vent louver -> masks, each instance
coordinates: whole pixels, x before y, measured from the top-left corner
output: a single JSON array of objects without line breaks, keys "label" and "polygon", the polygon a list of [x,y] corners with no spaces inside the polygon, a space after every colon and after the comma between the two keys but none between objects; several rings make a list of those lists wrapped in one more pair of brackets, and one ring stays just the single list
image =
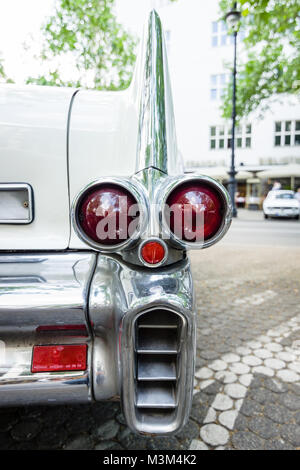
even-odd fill
[{"label": "vent louver", "polygon": [[188,337],[193,344],[193,337],[185,317],[170,310],[157,308],[141,314],[134,318],[131,327],[132,341],[129,350],[127,375],[124,372],[124,385],[128,392],[123,392],[123,407],[129,423],[134,430],[142,433],[155,434],[168,434],[177,431],[184,423],[188,415],[193,384],[193,356],[189,358]]},{"label": "vent louver", "polygon": [[146,313],[140,316],[135,323],[135,351],[136,355],[135,368],[135,405],[138,409],[138,413],[142,419],[143,412],[147,409],[147,415],[149,419],[150,409],[154,415],[156,411],[163,410],[174,410],[177,405],[177,381],[178,361],[180,361],[180,339],[182,327],[182,322],[179,316],[167,311],[157,311]]}]

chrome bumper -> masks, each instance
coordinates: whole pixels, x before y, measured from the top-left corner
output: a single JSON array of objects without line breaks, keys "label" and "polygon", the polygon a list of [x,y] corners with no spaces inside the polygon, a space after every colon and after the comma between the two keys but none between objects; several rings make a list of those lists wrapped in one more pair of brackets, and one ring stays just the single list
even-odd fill
[{"label": "chrome bumper", "polygon": [[[78,253],[71,252],[56,254],[6,254],[0,256],[0,406],[54,403],[72,403],[121,399],[125,416],[130,427],[138,432],[164,434],[177,431],[186,421],[191,403],[193,384],[195,341],[195,324],[193,290],[189,263],[187,259],[171,267],[155,270],[132,267],[116,257],[89,253]],[[76,372],[31,373],[32,352],[35,345],[48,345],[53,344],[88,344],[87,370]],[[148,341],[148,349],[139,351],[139,329],[144,327],[140,320],[145,313],[150,327],[161,335],[163,350]],[[169,336],[173,321],[176,326],[175,351],[164,347],[164,331]],[[176,376],[155,376],[155,371],[162,364],[171,370],[168,358],[175,364]],[[147,364],[150,375],[142,378],[142,388],[137,367],[138,360]],[[174,403],[169,401],[163,402],[166,389],[172,389]],[[149,399],[153,390],[158,394],[158,402]],[[171,324],[164,325],[161,319],[167,315]],[[144,393],[138,396],[140,387]]]}]

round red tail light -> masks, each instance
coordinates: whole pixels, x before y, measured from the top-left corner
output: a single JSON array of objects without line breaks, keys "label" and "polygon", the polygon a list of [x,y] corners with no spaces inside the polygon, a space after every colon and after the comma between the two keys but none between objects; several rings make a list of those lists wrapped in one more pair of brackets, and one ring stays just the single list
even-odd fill
[{"label": "round red tail light", "polygon": [[224,204],[220,195],[216,189],[212,186],[203,182],[195,180],[186,182],[181,184],[174,189],[167,198],[166,203],[169,211],[169,228],[179,239],[189,242],[205,241],[213,237],[218,231],[222,225],[224,210]]},{"label": "round red tail light", "polygon": [[150,265],[155,265],[161,263],[164,259],[166,255],[166,251],[164,247],[160,241],[146,241],[142,246],[140,250],[140,255],[145,262]]},{"label": "round red tail light", "polygon": [[136,211],[131,216],[130,208],[137,202],[131,193],[121,186],[114,184],[104,183],[98,186],[94,186],[91,190],[84,193],[79,203],[77,211],[77,222],[84,234],[95,242],[101,245],[117,245],[129,239],[130,235],[129,231],[130,223],[139,215]]}]

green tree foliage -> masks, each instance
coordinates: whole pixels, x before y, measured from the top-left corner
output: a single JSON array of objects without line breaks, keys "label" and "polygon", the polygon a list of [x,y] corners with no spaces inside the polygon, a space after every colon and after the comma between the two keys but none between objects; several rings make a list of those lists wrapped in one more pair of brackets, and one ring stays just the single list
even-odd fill
[{"label": "green tree foliage", "polygon": [[[246,52],[246,60],[238,64],[237,91],[237,116],[241,117],[248,114],[259,106],[262,111],[266,110],[272,97],[285,93],[299,93],[300,85],[300,5],[299,0],[240,0],[237,6],[241,13],[241,25],[246,34],[244,41]],[[232,109],[232,90],[229,86],[223,102],[223,117],[230,117]],[[223,15],[232,8],[233,2],[229,0],[219,0]]]},{"label": "green tree foliage", "polygon": [[3,63],[3,61],[0,57],[0,78],[2,79],[6,78],[6,74],[5,73]]},{"label": "green tree foliage", "polygon": [[84,86],[97,89],[125,89],[130,82],[135,58],[135,39],[129,34],[124,29],[116,20],[113,10],[114,0],[57,0],[55,14],[50,17],[43,29],[45,37],[45,43],[42,53],[42,60],[51,63],[54,57],[69,60],[71,56],[75,61],[75,66],[78,72],[75,79],[66,80],[62,79],[58,70],[50,70],[46,75],[36,78],[30,77],[26,82],[44,85],[69,86]]},{"label": "green tree foliage", "polygon": [[0,56],[0,82],[5,83],[14,83],[12,79],[8,78],[5,71],[3,63],[3,60]]}]

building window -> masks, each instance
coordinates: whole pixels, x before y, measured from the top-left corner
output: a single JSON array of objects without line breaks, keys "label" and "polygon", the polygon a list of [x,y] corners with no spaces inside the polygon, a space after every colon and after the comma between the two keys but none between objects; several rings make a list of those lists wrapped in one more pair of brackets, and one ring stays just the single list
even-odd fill
[{"label": "building window", "polygon": [[300,120],[296,121],[295,122],[295,145],[300,145]]},{"label": "building window", "polygon": [[223,74],[214,74],[210,76],[210,98],[212,101],[219,100],[222,98],[225,92],[227,87],[230,80],[230,74],[226,73],[221,73]]},{"label": "building window", "polygon": [[[211,40],[212,47],[225,46],[231,44],[233,44],[233,35],[228,35],[228,31],[227,24],[223,21],[213,21],[212,24],[211,28],[212,33]],[[240,30],[238,34],[240,40],[243,40],[245,37],[245,32],[244,30]]]},{"label": "building window", "polygon": [[168,0],[154,0],[153,8],[162,8],[168,5]]},{"label": "building window", "polygon": [[239,32],[238,30],[239,41],[243,41],[245,39],[246,35],[245,33],[245,29],[241,28],[240,28]]},{"label": "building window", "polygon": [[[232,145],[232,130],[231,126],[210,126],[210,149],[230,149]],[[237,126],[235,132],[235,147],[240,149],[247,148],[251,148],[251,135],[252,129],[251,124],[248,123]]]},{"label": "building window", "polygon": [[213,88],[210,91],[210,99],[213,101],[217,99],[217,89]]},{"label": "building window", "polygon": [[169,53],[170,53],[171,45],[171,32],[170,30],[166,30],[164,31],[166,47],[168,52]]},{"label": "building window", "polygon": [[171,31],[169,30],[165,30],[165,39],[167,44],[169,44],[171,40]]},{"label": "building window", "polygon": [[226,23],[222,21],[216,22],[218,21],[214,21],[213,23],[212,21],[212,39],[211,39],[213,48],[214,47],[216,47],[225,45],[230,42],[230,36],[227,35],[227,27]]},{"label": "building window", "polygon": [[289,120],[287,121],[279,121],[275,122],[275,133],[274,142],[275,146],[289,146],[300,145],[300,120]]}]

